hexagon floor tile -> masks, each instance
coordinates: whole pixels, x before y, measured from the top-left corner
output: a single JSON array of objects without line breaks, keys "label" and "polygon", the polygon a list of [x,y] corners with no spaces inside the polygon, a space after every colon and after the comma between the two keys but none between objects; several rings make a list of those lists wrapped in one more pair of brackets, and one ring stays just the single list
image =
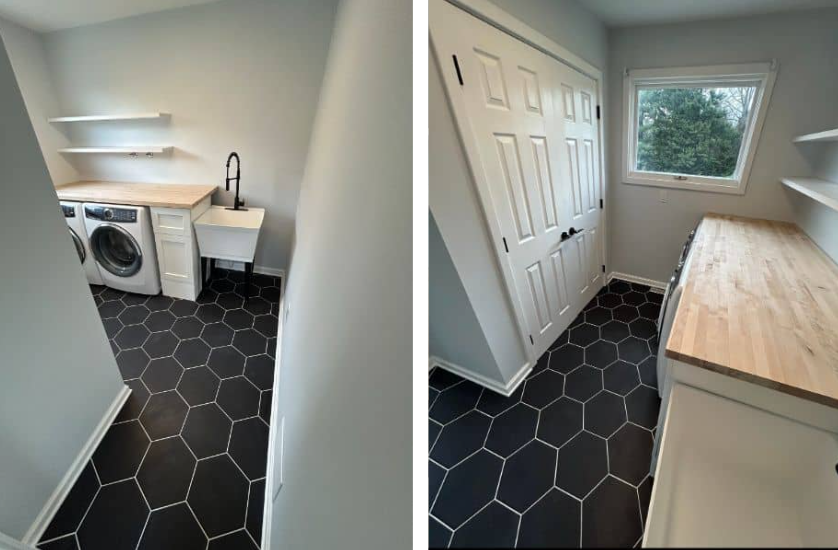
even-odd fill
[{"label": "hexagon floor tile", "polygon": [[429,538],[432,547],[556,547],[602,545],[637,546],[644,531],[640,518],[648,508],[652,478],[648,476],[651,459],[653,436],[660,404],[656,390],[656,321],[660,306],[660,295],[643,285],[613,280],[591,301],[541,358],[528,376],[509,397],[502,396],[435,366],[429,374],[429,426],[432,430],[429,451]]},{"label": "hexagon floor tile", "polygon": [[[90,286],[124,382],[133,391],[39,541],[38,548],[117,548],[175,550],[217,548],[260,549],[261,513],[265,490],[265,479],[280,281],[272,276],[256,275],[249,304],[236,292],[244,288],[242,274],[217,268],[208,287],[195,302],[160,296],[147,297],[101,287]],[[505,517],[504,513],[492,510],[469,524],[479,528],[480,520]],[[520,391],[512,404],[494,413],[477,413],[486,419],[486,432],[492,417],[520,400]]]}]

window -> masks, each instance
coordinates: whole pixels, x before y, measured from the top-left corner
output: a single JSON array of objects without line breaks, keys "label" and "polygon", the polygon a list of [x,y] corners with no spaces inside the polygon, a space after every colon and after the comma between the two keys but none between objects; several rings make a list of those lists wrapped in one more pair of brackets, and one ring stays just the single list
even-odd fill
[{"label": "window", "polygon": [[753,158],[776,74],[776,62],[756,64],[627,71],[624,81],[624,116],[623,181],[627,183],[725,193],[744,194]]}]

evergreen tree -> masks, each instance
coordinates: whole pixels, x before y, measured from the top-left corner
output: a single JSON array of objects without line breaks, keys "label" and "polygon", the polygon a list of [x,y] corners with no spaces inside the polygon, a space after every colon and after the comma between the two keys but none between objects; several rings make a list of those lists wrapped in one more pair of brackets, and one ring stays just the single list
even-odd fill
[{"label": "evergreen tree", "polygon": [[749,104],[738,113],[732,113],[724,108],[729,104],[726,90],[694,88],[641,89],[638,104],[638,135],[637,166],[638,170],[731,178],[735,170]]}]

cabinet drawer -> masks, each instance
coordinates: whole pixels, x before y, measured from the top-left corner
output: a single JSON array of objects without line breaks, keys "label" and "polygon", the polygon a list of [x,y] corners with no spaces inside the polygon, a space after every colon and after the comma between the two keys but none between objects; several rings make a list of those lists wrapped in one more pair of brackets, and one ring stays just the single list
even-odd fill
[{"label": "cabinet drawer", "polygon": [[152,223],[155,234],[184,235],[182,236],[190,235],[191,231],[191,211],[186,209],[158,208],[151,208],[151,213]]}]

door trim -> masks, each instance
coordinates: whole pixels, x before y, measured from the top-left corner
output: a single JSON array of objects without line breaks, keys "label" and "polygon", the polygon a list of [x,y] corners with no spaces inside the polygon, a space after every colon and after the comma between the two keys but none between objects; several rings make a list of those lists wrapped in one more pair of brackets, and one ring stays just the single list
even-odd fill
[{"label": "door trim", "polygon": [[443,0],[459,8],[534,48],[568,65],[598,82],[602,81],[602,71],[580,57],[501,9],[487,0]]},{"label": "door trim", "polygon": [[280,486],[275,492],[273,488],[276,482],[274,478],[275,461],[282,460],[282,457],[277,458],[277,438],[285,435],[277,433],[285,417],[280,417],[279,409],[281,373],[281,358],[283,334],[287,309],[286,292],[286,279],[285,270],[279,270],[281,274],[272,276],[280,277],[280,300],[277,315],[278,319],[277,336],[277,342],[274,361],[275,367],[274,377],[271,388],[272,394],[269,431],[268,449],[263,507],[263,516],[261,536],[259,543],[259,548],[266,548],[270,546],[272,531],[273,508],[275,500],[284,484],[284,480],[280,480]]},{"label": "door trim", "polygon": [[600,177],[600,195],[603,199],[600,243],[603,261],[607,269],[607,242],[608,206],[606,198],[607,176],[604,151],[604,129],[605,111],[603,103],[602,71],[487,0],[431,0],[429,6],[429,34],[432,53],[443,82],[449,107],[454,114],[454,121],[477,192],[483,211],[483,216],[491,236],[492,244],[505,285],[506,294],[514,312],[522,346],[529,361],[534,365],[538,358],[534,352],[519,296],[515,288],[513,275],[503,244],[503,236],[495,209],[488,192],[488,179],[481,162],[473,161],[480,158],[476,140],[471,131],[464,98],[461,93],[456,93],[459,87],[457,75],[448,73],[445,68],[454,69],[440,60],[448,60],[448,53],[439,51],[434,29],[443,15],[440,11],[446,3],[509,35],[594,80],[597,100],[601,115],[597,122]]}]

